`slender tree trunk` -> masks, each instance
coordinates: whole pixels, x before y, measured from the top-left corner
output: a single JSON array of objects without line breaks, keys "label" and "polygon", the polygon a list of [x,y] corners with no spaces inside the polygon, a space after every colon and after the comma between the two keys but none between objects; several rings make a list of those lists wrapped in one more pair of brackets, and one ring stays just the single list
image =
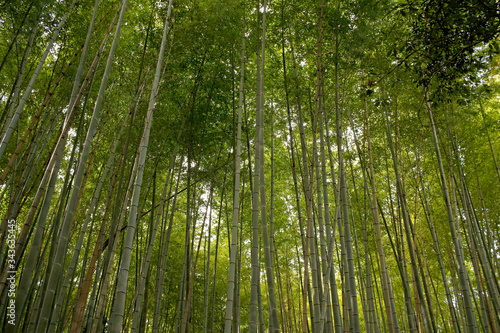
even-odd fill
[{"label": "slender tree trunk", "polygon": [[135,184],[132,197],[131,208],[123,248],[121,265],[118,274],[117,287],[114,302],[113,309],[110,320],[110,328],[111,332],[120,332],[123,324],[125,301],[132,248],[135,234],[137,218],[137,207],[140,195],[149,139],[150,130],[157,97],[160,80],[161,71],[166,44],[168,28],[172,4],[173,0],[170,0],[166,20],[164,25],[162,41],[157,63],[155,75],[149,103],[145,126],[139,149]]},{"label": "slender tree trunk", "polygon": [[382,291],[388,323],[389,332],[394,333],[399,332],[399,327],[391,281],[388,272],[386,260],[382,242],[382,236],[378,212],[378,202],[376,190],[374,169],[371,145],[370,129],[367,104],[365,97],[364,102],[364,108],[366,135],[368,155],[368,159],[371,190],[371,197],[372,201],[371,204],[372,216],[374,223],[375,232],[377,244],[377,248],[380,262],[380,270],[382,286]]},{"label": "slender tree trunk", "polygon": [[468,276],[465,264],[462,245],[460,241],[457,237],[457,233],[455,225],[455,220],[452,211],[446,179],[441,156],[435,123],[428,95],[428,87],[424,89],[426,107],[430,117],[432,134],[438,163],[444,200],[446,205],[450,230],[455,252],[458,268],[459,281],[463,299],[465,304],[465,309],[467,321],[467,330],[470,332],[478,332],[477,320],[476,319],[472,302],[471,293],[468,283]]},{"label": "slender tree trunk", "polygon": [[19,38],[21,28],[23,27],[26,20],[32,8],[35,1],[31,1],[26,11],[20,24],[16,30],[16,31],[7,50],[4,55],[3,59],[0,65],[0,74],[10,53],[13,47],[16,43],[18,36]]},{"label": "slender tree trunk", "polygon": [[[427,306],[424,302],[425,297],[423,293],[419,272],[416,259],[415,251],[411,235],[412,231],[412,226],[407,206],[406,196],[401,179],[397,163],[397,159],[392,138],[392,134],[388,116],[387,106],[385,106],[385,114],[387,125],[387,135],[391,152],[396,180],[396,184],[402,217],[405,225],[406,240],[411,260],[411,265],[417,292],[419,301],[421,299],[421,305],[424,316],[424,324],[429,332],[432,331],[436,331],[436,328],[432,326],[434,322],[430,320],[431,315],[428,312]],[[417,303],[417,311],[420,312],[420,307]]]},{"label": "slender tree trunk", "polygon": [[42,8],[40,8],[35,19],[32,27],[32,31],[28,40],[23,57],[20,64],[17,75],[6,103],[4,111],[1,118],[2,124],[2,128],[1,137],[3,138],[7,130],[15,110],[16,105],[16,101],[18,101],[21,90],[21,86],[24,75],[31,51],[33,46],[34,41],[38,31],[39,26],[39,22],[42,12]]},{"label": "slender tree trunk", "polygon": [[47,292],[42,303],[42,312],[37,327],[38,331],[43,332],[47,326],[51,310],[51,306],[57,287],[59,278],[61,274],[65,254],[67,249],[69,232],[73,221],[74,215],[78,202],[78,198],[87,159],[99,120],[106,87],[119,37],[127,0],[124,0],[122,6],[119,20],[117,26],[113,42],[106,66],[98,97],[95,105],[94,112],[89,128],[80,160],[69,202],[66,209],[66,214],[61,226],[60,239],[55,257],[55,261],[48,277],[48,281]]},{"label": "slender tree trunk", "polygon": [[[212,196],[213,192],[213,187],[211,187],[205,215],[203,221],[196,253],[194,260],[191,274],[192,276],[189,282],[186,299],[186,304],[183,312],[182,325],[181,332],[187,332],[188,318],[190,313],[193,296],[194,281],[196,276],[197,261],[199,256],[200,249],[207,215],[211,205]],[[194,252],[191,254],[194,255]]]},{"label": "slender tree trunk", "polygon": [[[349,298],[348,302],[350,307],[352,307],[352,322],[354,333],[360,332],[359,313],[358,308],[356,286],[354,267],[354,260],[352,250],[352,242],[347,197],[345,171],[343,157],[342,139],[343,135],[342,122],[343,111],[339,104],[338,66],[338,62],[336,60],[335,67],[335,99],[336,121],[337,148],[338,152],[340,192],[340,200],[342,204],[342,214],[344,226],[344,232],[346,255],[348,270],[347,280],[346,282],[349,286]],[[338,44],[336,47],[338,53]]]},{"label": "slender tree trunk", "polygon": [[46,48],[44,53],[37,66],[24,93],[22,98],[17,107],[16,110],[11,119],[0,144],[0,158],[2,157],[9,141],[19,120],[22,110],[23,110],[29,96],[45,62],[52,48],[54,43],[73,8],[77,0],[73,0],[70,5],[68,11],[63,15]]},{"label": "slender tree trunk", "polygon": [[226,307],[224,333],[231,333],[231,327],[233,311],[236,267],[237,246],[238,228],[238,215],[240,203],[240,185],[241,163],[241,137],[242,115],[243,102],[244,84],[245,56],[245,38],[244,34],[242,39],[241,56],[240,80],[239,93],[238,119],[237,128],[237,141],[235,161],[233,205],[233,215],[232,232],[230,252],[230,260],[228,284]]},{"label": "slender tree trunk", "polygon": [[[426,193],[421,171],[419,170],[421,188],[422,190],[423,201],[425,205],[427,219],[428,219],[429,228],[431,232],[440,270],[441,276],[445,290],[445,293],[450,312],[452,324],[455,332],[460,332],[460,326],[457,319],[456,314],[448,284],[440,247],[437,236],[429,206]],[[419,164],[419,160],[417,160],[417,165]]]}]

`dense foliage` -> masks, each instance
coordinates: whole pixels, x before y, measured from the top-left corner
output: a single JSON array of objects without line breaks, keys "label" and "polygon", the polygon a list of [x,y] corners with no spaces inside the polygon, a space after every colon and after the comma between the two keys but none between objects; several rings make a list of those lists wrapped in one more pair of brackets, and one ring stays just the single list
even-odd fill
[{"label": "dense foliage", "polygon": [[498,156],[500,149],[500,3],[493,0],[465,0],[228,1],[26,0],[0,2],[0,247],[0,331],[5,332],[340,332],[500,332],[500,172]]}]

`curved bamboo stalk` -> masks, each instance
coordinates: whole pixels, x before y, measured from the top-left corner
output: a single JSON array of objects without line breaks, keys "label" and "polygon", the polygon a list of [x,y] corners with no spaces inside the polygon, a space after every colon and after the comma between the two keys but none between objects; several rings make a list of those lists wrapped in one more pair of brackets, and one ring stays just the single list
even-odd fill
[{"label": "curved bamboo stalk", "polygon": [[44,332],[48,324],[53,300],[58,284],[59,278],[62,272],[64,259],[69,239],[69,233],[73,220],[78,201],[80,191],[87,161],[91,147],[92,142],[95,135],[100,118],[101,110],[107,83],[113,62],[114,54],[116,50],[125,11],[127,0],[123,0],[123,2],[112,46],[109,54],[99,92],[95,105],[91,122],[89,127],[80,159],[69,201],[66,210],[65,218],[62,222],[60,233],[60,237],[52,268],[48,277],[47,288],[44,299],[42,303],[42,312],[37,327],[37,331]]},{"label": "curved bamboo stalk", "polygon": [[123,321],[129,269],[131,259],[132,249],[136,228],[138,203],[140,195],[149,139],[150,130],[157,97],[164,54],[166,46],[167,35],[170,18],[172,4],[173,0],[170,0],[166,20],[164,26],[163,35],[152,88],[144,130],[137,158],[137,173],[130,207],[131,207],[122,253],[122,259],[118,275],[117,284],[113,308],[110,320],[110,331],[119,333],[122,329]]}]

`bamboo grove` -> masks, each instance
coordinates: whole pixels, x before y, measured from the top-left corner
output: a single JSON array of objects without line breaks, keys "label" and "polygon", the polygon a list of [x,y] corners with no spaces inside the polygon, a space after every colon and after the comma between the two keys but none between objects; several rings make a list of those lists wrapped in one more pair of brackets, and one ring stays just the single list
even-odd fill
[{"label": "bamboo grove", "polygon": [[355,332],[500,332],[500,172],[498,156],[500,149],[500,4],[495,1],[318,0],[276,1],[143,0],[7,0],[0,2],[0,248],[0,331],[5,332]]}]

